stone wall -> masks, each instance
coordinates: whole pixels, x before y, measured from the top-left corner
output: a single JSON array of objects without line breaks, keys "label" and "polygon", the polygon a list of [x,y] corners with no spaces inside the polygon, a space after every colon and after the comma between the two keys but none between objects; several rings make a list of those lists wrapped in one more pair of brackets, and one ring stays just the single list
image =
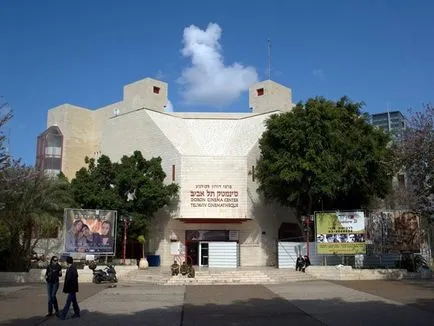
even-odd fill
[{"label": "stone wall", "polygon": [[338,266],[310,266],[306,269],[306,273],[318,279],[327,280],[338,280],[342,281],[349,280],[399,280],[407,277],[409,273],[405,270],[399,269],[354,269],[350,266],[336,265]]},{"label": "stone wall", "polygon": [[[0,272],[0,283],[45,283],[45,269],[32,269],[28,272],[15,273],[9,272]],[[78,269],[79,279],[79,283],[88,283],[92,282],[93,272],[86,265],[84,269]],[[118,280],[122,280],[123,278],[131,272],[137,270],[138,267],[136,266],[115,266],[116,271]],[[62,277],[60,278],[60,282],[64,282],[66,270],[62,270]],[[102,266],[98,266],[98,268],[105,268]]]}]

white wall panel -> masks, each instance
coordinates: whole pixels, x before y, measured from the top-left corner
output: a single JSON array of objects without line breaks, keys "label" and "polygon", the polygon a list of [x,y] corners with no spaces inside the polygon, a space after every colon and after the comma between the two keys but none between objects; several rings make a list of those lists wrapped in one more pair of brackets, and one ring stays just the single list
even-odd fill
[{"label": "white wall panel", "polygon": [[295,269],[297,257],[302,254],[303,256],[305,253],[305,244],[298,242],[278,242],[278,268],[293,268]]},{"label": "white wall panel", "polygon": [[209,242],[209,268],[237,268],[239,259],[238,258],[238,244],[235,242]]}]

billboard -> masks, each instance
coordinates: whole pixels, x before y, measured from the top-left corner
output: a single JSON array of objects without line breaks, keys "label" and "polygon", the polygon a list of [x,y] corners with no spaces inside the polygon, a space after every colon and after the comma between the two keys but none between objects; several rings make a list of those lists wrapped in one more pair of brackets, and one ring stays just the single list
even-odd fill
[{"label": "billboard", "polygon": [[316,212],[315,217],[317,244],[317,254],[332,254],[345,255],[362,254],[366,253],[365,234],[365,220],[364,213],[359,211],[354,212]]},{"label": "billboard", "polygon": [[419,216],[411,211],[393,210],[395,211],[378,211],[371,213],[367,219],[367,242],[372,248],[374,253],[415,253],[420,252],[421,242],[419,222]]},{"label": "billboard", "polygon": [[80,209],[74,209],[66,208],[64,214],[64,241],[63,252],[70,253],[105,254],[115,254],[115,235],[117,212],[110,210]]}]

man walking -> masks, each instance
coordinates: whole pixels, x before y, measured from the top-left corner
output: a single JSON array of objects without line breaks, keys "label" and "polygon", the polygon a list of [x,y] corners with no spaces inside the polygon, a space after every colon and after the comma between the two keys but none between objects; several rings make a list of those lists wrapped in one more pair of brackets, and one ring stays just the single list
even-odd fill
[{"label": "man walking", "polygon": [[68,267],[65,276],[65,280],[63,290],[64,293],[67,293],[67,299],[64,307],[59,316],[61,319],[65,319],[68,313],[71,304],[71,302],[73,306],[74,314],[71,318],[76,318],[80,317],[80,309],[77,301],[76,294],[78,291],[78,273],[76,268],[73,264],[73,260],[72,257],[67,257],[66,260]]}]

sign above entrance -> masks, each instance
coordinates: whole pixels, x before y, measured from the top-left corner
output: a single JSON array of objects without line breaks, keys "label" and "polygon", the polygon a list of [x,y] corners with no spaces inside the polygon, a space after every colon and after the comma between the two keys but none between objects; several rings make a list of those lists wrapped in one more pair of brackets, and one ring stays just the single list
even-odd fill
[{"label": "sign above entrance", "polygon": [[247,219],[248,213],[247,178],[247,166],[245,158],[231,157],[183,157],[182,161],[183,171],[181,174],[180,187],[180,208],[178,218],[185,219]]},{"label": "sign above entrance", "polygon": [[227,208],[237,208],[239,199],[239,191],[234,189],[236,188],[232,185],[228,184],[200,184],[195,186],[194,190],[190,190],[190,207],[194,208],[207,207],[214,207],[218,208],[222,207]]},{"label": "sign above entrance", "polygon": [[[238,231],[220,230],[186,230],[186,241],[237,241],[238,239]],[[236,234],[237,236],[235,236],[235,232]]]}]

